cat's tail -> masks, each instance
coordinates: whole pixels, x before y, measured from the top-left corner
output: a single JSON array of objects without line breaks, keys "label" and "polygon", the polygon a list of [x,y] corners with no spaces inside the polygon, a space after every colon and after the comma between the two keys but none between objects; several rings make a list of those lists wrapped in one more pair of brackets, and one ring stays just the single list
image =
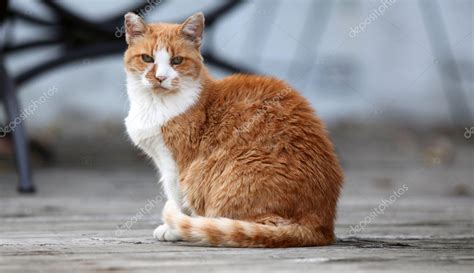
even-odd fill
[{"label": "cat's tail", "polygon": [[332,230],[328,232],[314,227],[307,227],[299,224],[277,225],[268,225],[226,218],[191,217],[181,212],[174,202],[168,201],[163,211],[163,218],[165,223],[178,233],[182,240],[197,243],[201,245],[236,247],[286,247],[309,246],[319,246],[331,244],[334,240],[334,236]]}]

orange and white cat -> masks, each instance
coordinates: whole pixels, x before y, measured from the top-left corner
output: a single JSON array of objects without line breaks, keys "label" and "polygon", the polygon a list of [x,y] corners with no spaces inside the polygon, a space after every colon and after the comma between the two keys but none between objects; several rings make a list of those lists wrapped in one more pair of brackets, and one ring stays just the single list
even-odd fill
[{"label": "orange and white cat", "polygon": [[274,78],[239,74],[219,80],[212,79],[203,63],[200,51],[204,28],[204,15],[197,12],[181,24],[146,24],[137,14],[127,13],[125,19],[127,48],[124,58],[130,107],[125,123],[130,139],[153,160],[161,174],[161,182],[168,200],[163,211],[164,224],[155,229],[153,236],[161,241],[189,241],[205,245],[243,247],[280,247],[329,245],[335,240],[334,229],[337,202],[343,181],[343,175],[331,143],[322,124],[307,101],[287,84]]}]

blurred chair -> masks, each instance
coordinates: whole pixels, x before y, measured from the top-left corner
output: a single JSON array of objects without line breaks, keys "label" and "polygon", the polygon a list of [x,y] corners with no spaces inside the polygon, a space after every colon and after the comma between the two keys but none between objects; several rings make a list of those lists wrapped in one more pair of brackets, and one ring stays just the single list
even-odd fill
[{"label": "blurred chair", "polygon": [[[0,49],[0,96],[5,106],[7,118],[7,126],[3,127],[3,130],[10,128],[12,132],[17,170],[19,177],[19,182],[18,191],[24,193],[31,193],[36,191],[32,181],[31,169],[29,159],[29,150],[23,121],[16,123],[12,123],[16,118],[20,116],[20,108],[15,88],[14,80],[8,73],[4,64],[4,51]],[[0,16],[0,26],[3,30],[7,15],[8,0],[4,0],[2,4]],[[6,127],[10,124],[15,124],[15,127]],[[6,132],[2,132],[2,137],[4,137]]]},{"label": "blurred chair", "polygon": [[[113,54],[122,54],[126,48],[125,39],[116,36],[116,30],[123,25],[123,15],[130,10],[138,13],[153,1],[144,1],[134,2],[134,6],[104,20],[94,22],[64,7],[54,0],[44,0],[40,2],[52,12],[54,21],[50,21],[25,13],[10,6],[8,0],[3,0],[0,5],[1,9],[0,25],[4,29],[12,26],[6,25],[16,20],[21,20],[33,25],[42,27],[51,30],[52,38],[35,37],[32,40],[12,45],[9,40],[0,45],[0,63],[1,97],[6,106],[8,123],[20,116],[20,109],[15,88],[38,76],[62,65],[90,58],[95,58]],[[62,51],[58,56],[28,68],[14,77],[7,72],[4,60],[7,55],[19,51],[32,49],[51,45],[62,45]],[[23,120],[12,131],[14,142],[16,163],[20,181],[18,188],[20,192],[29,193],[34,192],[35,188],[32,183],[28,144]],[[217,7],[205,13],[206,17],[206,30],[211,32],[216,23],[226,14],[238,6],[243,1],[223,1]],[[209,51],[204,50],[202,54],[206,62],[231,72],[249,72],[250,70],[236,64],[229,62]],[[157,1],[157,4],[162,5],[168,1]]]}]

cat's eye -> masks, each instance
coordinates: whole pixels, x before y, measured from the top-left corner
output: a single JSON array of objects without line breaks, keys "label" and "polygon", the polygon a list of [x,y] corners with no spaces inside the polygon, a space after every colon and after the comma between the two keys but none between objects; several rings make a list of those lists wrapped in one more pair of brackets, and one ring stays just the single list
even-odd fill
[{"label": "cat's eye", "polygon": [[179,56],[176,56],[171,59],[171,64],[174,65],[178,65],[182,63],[183,61],[183,57]]},{"label": "cat's eye", "polygon": [[145,54],[142,54],[142,60],[147,63],[153,63],[154,61],[153,57],[149,55]]}]

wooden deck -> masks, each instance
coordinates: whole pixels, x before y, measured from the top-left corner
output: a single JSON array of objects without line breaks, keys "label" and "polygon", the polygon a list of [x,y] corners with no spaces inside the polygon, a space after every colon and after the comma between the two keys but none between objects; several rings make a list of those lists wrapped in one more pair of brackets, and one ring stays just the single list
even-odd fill
[{"label": "wooden deck", "polygon": [[[0,173],[0,272],[241,272],[246,270],[256,272],[473,272],[474,264],[473,162],[474,145],[455,145],[456,156],[454,162],[446,163],[441,155],[430,164],[421,152],[410,149],[401,150],[391,145],[385,145],[367,150],[353,142],[346,144],[340,139],[338,148],[343,157],[346,173],[346,184],[340,201],[336,233],[339,239],[333,246],[283,249],[243,249],[199,247],[185,244],[159,243],[152,238],[152,231],[158,224],[163,201],[152,167],[145,166],[132,168],[107,166],[96,169],[65,166],[39,170],[35,177],[40,190],[35,196],[20,196],[14,190],[15,176],[10,172]],[[351,152],[345,152],[350,144]],[[401,146],[408,147],[404,141]]]}]

